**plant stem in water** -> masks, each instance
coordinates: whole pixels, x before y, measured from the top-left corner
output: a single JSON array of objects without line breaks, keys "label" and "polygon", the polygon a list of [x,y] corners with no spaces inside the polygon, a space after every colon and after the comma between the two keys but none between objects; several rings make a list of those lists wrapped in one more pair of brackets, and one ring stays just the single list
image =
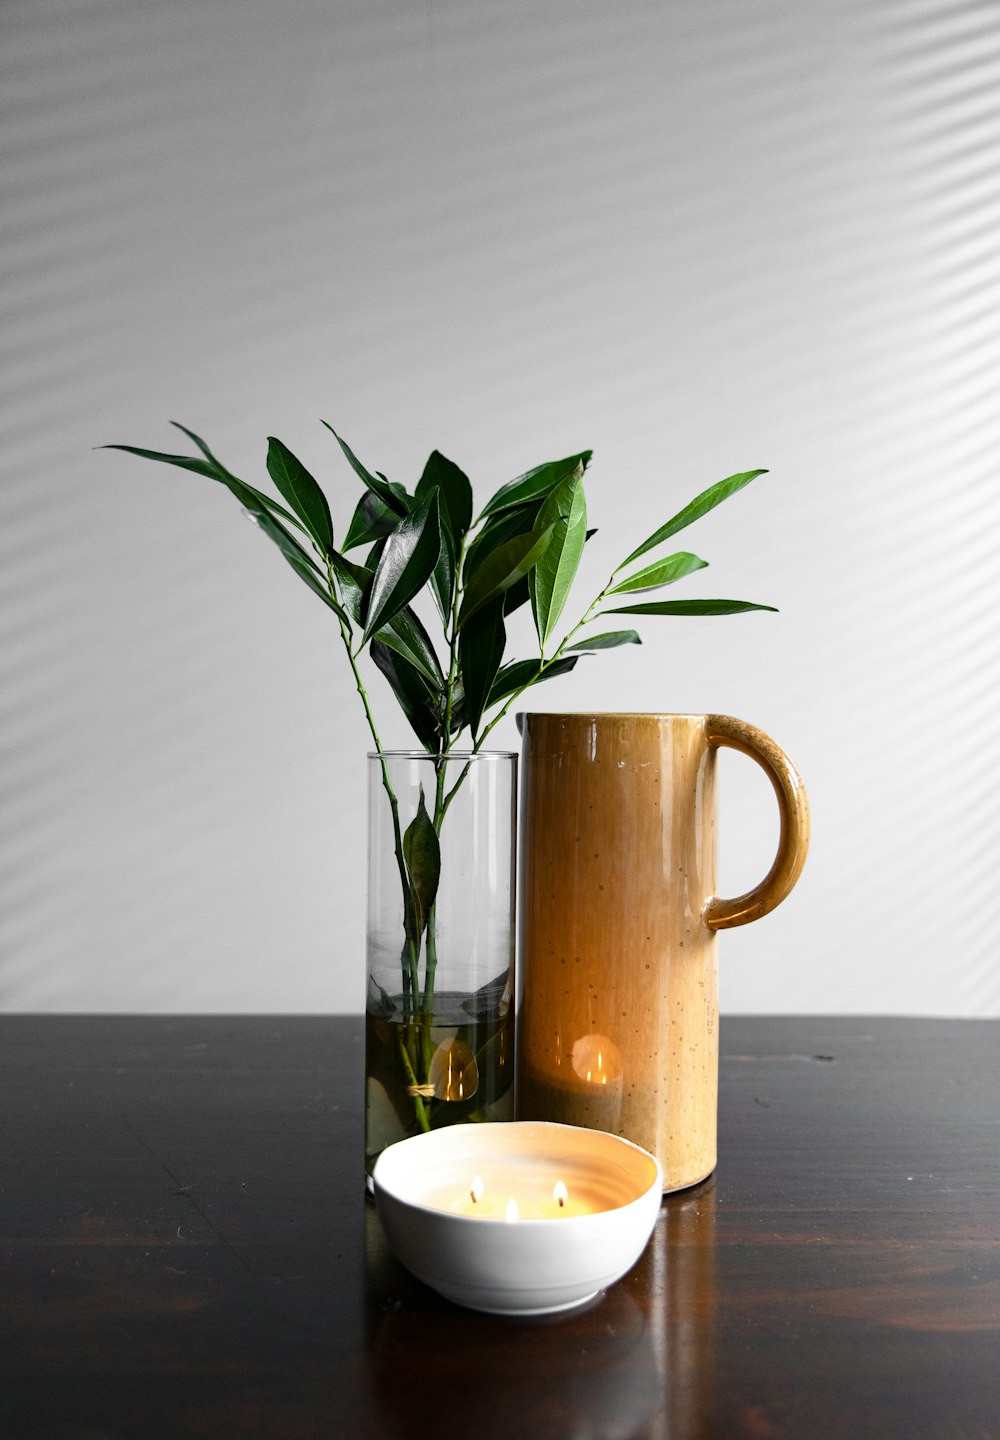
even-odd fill
[{"label": "plant stem in water", "polygon": [[[401,1031],[399,1037],[399,1047],[400,1055],[409,1085],[414,1092],[418,1084],[409,1052]],[[418,1123],[422,1131],[429,1131],[430,1127],[423,1099],[418,1093],[412,1093],[414,1108]]]}]

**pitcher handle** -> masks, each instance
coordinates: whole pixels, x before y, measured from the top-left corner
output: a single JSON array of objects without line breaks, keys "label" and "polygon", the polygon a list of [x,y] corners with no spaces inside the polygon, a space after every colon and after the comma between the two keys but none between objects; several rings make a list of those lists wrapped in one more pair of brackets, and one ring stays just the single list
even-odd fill
[{"label": "pitcher handle", "polygon": [[726,715],[707,715],[705,736],[712,747],[726,746],[748,755],[759,764],[771,780],[777,797],[780,815],[780,833],[777,854],[769,872],[760,884],[735,899],[710,898],[701,917],[711,930],[735,927],[758,919],[778,906],[792,890],[802,870],[808,849],[810,825],[808,799],[800,776],[783,750],[764,732],[744,721]]}]

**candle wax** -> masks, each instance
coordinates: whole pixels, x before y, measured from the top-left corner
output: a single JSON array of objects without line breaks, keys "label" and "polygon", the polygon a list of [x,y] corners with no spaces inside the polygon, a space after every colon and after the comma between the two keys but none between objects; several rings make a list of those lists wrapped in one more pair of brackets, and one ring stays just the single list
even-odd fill
[{"label": "candle wax", "polygon": [[523,1173],[506,1177],[502,1174],[485,1178],[479,1198],[473,1200],[471,1176],[469,1185],[463,1191],[452,1184],[431,1188],[419,1196],[419,1203],[451,1214],[490,1219],[508,1219],[508,1202],[512,1197],[516,1203],[518,1220],[557,1219],[598,1213],[601,1207],[568,1193],[561,1206],[554,1196],[552,1185],[546,1188],[527,1182]]}]

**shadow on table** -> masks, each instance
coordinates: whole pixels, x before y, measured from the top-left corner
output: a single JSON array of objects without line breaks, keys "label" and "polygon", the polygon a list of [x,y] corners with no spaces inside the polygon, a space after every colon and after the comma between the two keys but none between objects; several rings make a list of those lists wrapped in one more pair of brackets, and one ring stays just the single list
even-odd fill
[{"label": "shadow on table", "polygon": [[366,1210],[366,1403],[382,1434],[402,1440],[442,1431],[459,1436],[511,1436],[527,1426],[533,1440],[630,1440],[681,1434],[691,1440],[708,1431],[706,1400],[715,1363],[715,1189],[711,1179],[700,1187],[665,1199],[649,1246],[630,1274],[590,1304],[567,1314],[531,1320],[495,1317],[467,1310],[444,1300],[408,1274],[391,1255],[373,1205]]}]

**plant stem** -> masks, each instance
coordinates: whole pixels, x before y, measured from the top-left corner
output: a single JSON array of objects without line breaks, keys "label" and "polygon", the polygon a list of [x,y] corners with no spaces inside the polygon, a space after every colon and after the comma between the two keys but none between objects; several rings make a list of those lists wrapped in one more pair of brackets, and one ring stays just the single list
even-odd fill
[{"label": "plant stem", "polygon": [[[450,747],[455,685],[458,671],[458,648],[457,625],[461,574],[467,547],[467,535],[462,538],[455,564],[452,587],[448,637],[449,655],[442,748],[435,761],[436,785],[433,825],[439,839],[446,809],[444,799],[448,753]],[[425,1023],[429,1025],[433,1010],[437,962],[436,925],[436,906],[431,906],[427,920],[425,977],[422,1001],[422,1007]],[[424,1062],[425,1072],[430,1063],[429,1032],[426,1036]]]},{"label": "plant stem", "polygon": [[[489,734],[506,715],[519,698],[532,686],[538,682],[547,669],[561,657],[570,641],[593,618],[593,613],[605,597],[614,580],[613,574],[607,584],[589,605],[581,618],[564,637],[551,656],[547,659],[540,655],[539,670],[535,677],[511,695],[481,733],[473,745],[473,753],[478,753]],[[467,762],[454,786],[445,798],[442,809],[442,820],[459,788],[468,774],[471,762]]]},{"label": "plant stem", "polygon": [[[390,780],[383,750],[368,696],[352,649],[350,628],[338,615],[340,633],[379,760],[383,787],[388,797],[392,818],[395,854],[403,892],[405,908],[408,895],[408,883],[403,853],[398,801]],[[403,979],[404,999],[408,994],[419,995],[417,960],[412,942],[408,940],[403,956]],[[327,560],[328,585],[332,598],[337,599],[332,563]]]},{"label": "plant stem", "polygon": [[[418,1084],[409,1053],[401,1030],[398,1035],[399,1051],[405,1073],[412,1091],[415,1092]],[[423,1099],[418,1093],[412,1093],[415,1114],[421,1130],[425,1132],[429,1131],[430,1127]]]},{"label": "plant stem", "polygon": [[[394,849],[404,901],[404,916],[409,906],[409,885],[403,853],[398,801],[390,779],[383,749],[369,699],[357,663],[357,657],[352,648],[352,636],[349,626],[338,616],[340,633],[379,760],[383,787],[389,802],[393,828]],[[404,1007],[416,1007],[420,1000],[419,961],[417,948],[411,935],[407,933],[401,956],[402,984]],[[430,1127],[423,1098],[415,1093],[411,1095],[416,1118],[421,1130],[427,1131]],[[415,1088],[418,1083],[401,1031],[399,1037],[400,1053],[410,1086]],[[327,560],[327,584],[332,598],[338,599],[331,561]],[[429,1036],[421,1034],[421,1051],[429,1051]],[[428,1053],[424,1060],[425,1070],[429,1062]]]},{"label": "plant stem", "polygon": [[449,671],[446,684],[446,703],[443,741],[445,754],[450,746],[455,681],[457,675],[458,655],[457,622],[460,588],[460,578],[466,552],[467,535],[461,542],[455,566],[452,590],[452,600],[450,618],[450,634],[448,639],[450,655]]}]

